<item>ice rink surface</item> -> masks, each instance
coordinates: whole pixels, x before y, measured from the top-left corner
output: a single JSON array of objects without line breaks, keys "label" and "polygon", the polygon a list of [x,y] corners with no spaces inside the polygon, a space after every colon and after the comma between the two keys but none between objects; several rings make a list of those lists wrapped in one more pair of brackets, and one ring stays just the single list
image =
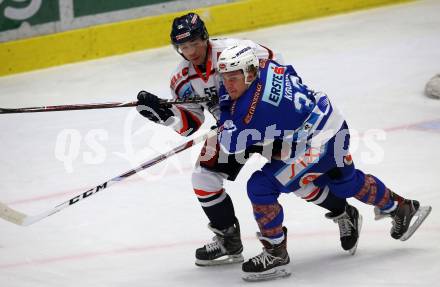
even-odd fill
[{"label": "ice rink surface", "polygon": [[[262,283],[257,286],[437,286],[440,276],[440,189],[438,182],[440,167],[440,102],[423,96],[424,84],[435,74],[440,72],[440,1],[430,0],[370,10],[242,33],[233,36],[251,39],[282,53],[285,62],[293,65],[306,84],[317,90],[325,91],[343,112],[355,136],[352,150],[357,167],[378,176],[395,192],[433,206],[432,214],[408,242],[395,241],[389,236],[390,220],[374,221],[372,207],[350,199],[363,215],[364,221],[357,254],[352,257],[341,250],[337,225],[324,218],[325,211],[290,194],[280,196],[288,226],[291,278]],[[124,181],[34,225],[22,228],[0,219],[0,287],[155,286],[233,286],[250,284],[241,280],[241,266],[199,268],[194,265],[194,250],[209,241],[212,235],[206,227],[207,221],[191,188],[191,170],[201,146],[198,146]],[[26,213],[34,214],[49,209],[186,140],[170,130],[153,124],[137,114],[134,108],[8,115],[0,115],[0,201]],[[138,91],[144,89],[169,98],[168,78],[181,57],[170,47],[0,78],[0,107],[18,107],[134,100]],[[237,215],[241,223],[246,258],[259,254],[261,247],[254,234],[257,228],[245,190],[247,179],[263,162],[256,156],[246,165],[236,182],[228,182],[225,187],[233,199]],[[203,127],[205,131],[214,122],[210,117]]]}]

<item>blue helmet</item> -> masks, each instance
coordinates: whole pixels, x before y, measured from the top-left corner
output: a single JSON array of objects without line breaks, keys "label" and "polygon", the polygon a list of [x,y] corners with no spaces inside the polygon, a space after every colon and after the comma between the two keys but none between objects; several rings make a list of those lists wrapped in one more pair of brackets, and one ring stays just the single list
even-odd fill
[{"label": "blue helmet", "polygon": [[207,40],[209,37],[208,32],[203,21],[200,16],[194,13],[188,13],[188,14],[175,18],[172,25],[172,30],[170,36],[172,44],[177,48],[177,45],[181,44],[194,39],[200,38],[203,40]]}]

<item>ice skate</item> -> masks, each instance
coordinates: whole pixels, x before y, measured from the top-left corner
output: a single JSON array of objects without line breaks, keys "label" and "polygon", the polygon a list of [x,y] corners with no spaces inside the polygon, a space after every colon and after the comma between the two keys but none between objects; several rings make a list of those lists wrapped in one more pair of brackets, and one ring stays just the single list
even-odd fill
[{"label": "ice skate", "polygon": [[284,240],[279,244],[273,245],[270,243],[258,232],[257,235],[264,246],[262,253],[256,256],[251,258],[246,262],[242,264],[242,270],[243,272],[242,279],[250,282],[271,280],[290,276],[291,274],[286,265],[291,261],[287,252],[287,230],[284,226],[283,229],[285,236]]},{"label": "ice skate", "polygon": [[414,200],[409,200],[407,199],[400,203],[399,203],[396,209],[390,213],[393,219],[391,231],[391,235],[394,239],[398,239],[404,241],[410,238],[427,217],[431,211],[432,207],[428,206],[421,207],[418,201]]},{"label": "ice skate", "polygon": [[374,211],[376,221],[387,217],[391,217],[393,221],[392,222],[393,225],[390,232],[392,237],[399,240],[404,241],[408,240],[415,232],[423,222],[430,213],[433,207],[429,206],[420,206],[419,202],[415,200],[403,199],[405,200],[401,201],[393,211],[387,213],[380,210],[379,208],[375,207]]},{"label": "ice skate", "polygon": [[347,251],[353,256],[356,252],[359,239],[359,235],[362,227],[362,217],[356,208],[352,206],[347,204],[345,210],[342,214],[336,216],[330,212],[325,215],[328,219],[334,220],[333,221],[338,224],[340,233],[340,239],[342,248]]},{"label": "ice skate", "polygon": [[196,259],[195,264],[198,266],[208,266],[229,264],[236,263],[240,263],[244,261],[242,254],[243,248],[240,236],[240,229],[238,221],[232,226],[223,230],[219,230],[208,224],[208,228],[216,234],[213,238],[212,242],[196,250]]}]

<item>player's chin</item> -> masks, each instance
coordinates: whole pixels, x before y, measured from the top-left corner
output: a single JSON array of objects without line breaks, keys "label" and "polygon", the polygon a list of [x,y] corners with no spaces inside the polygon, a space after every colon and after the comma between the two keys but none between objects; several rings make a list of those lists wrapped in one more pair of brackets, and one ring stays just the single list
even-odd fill
[{"label": "player's chin", "polygon": [[191,62],[195,65],[202,65],[203,63],[202,59],[201,61],[202,58],[201,57],[198,57],[191,59]]},{"label": "player's chin", "polygon": [[236,92],[229,92],[229,95],[232,100],[236,100],[238,97],[238,93]]}]

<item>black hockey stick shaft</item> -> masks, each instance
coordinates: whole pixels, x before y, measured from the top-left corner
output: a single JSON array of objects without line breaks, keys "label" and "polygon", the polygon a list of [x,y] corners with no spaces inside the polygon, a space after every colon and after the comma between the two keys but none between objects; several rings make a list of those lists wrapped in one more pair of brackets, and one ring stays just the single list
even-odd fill
[{"label": "black hockey stick shaft", "polygon": [[[139,105],[137,101],[130,102],[112,102],[102,103],[82,104],[66,105],[44,106],[36,107],[14,108],[0,108],[0,114],[26,113],[44,112],[59,111],[85,110],[92,109],[105,109],[112,108],[131,107]],[[183,104],[198,103],[207,102],[211,100],[210,98],[202,97],[204,98],[199,97],[193,98],[181,100],[161,100],[161,104]]]},{"label": "black hockey stick shaft", "polygon": [[152,159],[145,162],[137,167],[122,174],[112,178],[103,183],[96,186],[82,193],[75,196],[51,209],[36,215],[32,216],[27,215],[19,211],[13,209],[0,201],[0,217],[12,223],[23,226],[30,225],[41,220],[66,208],[82,200],[86,199],[99,192],[107,188],[111,185],[121,181],[164,160],[193,146],[204,141],[210,137],[216,136],[217,131],[214,129],[205,134],[190,140],[176,147],[165,153],[159,155]]},{"label": "black hockey stick shaft", "polygon": [[134,101],[135,102],[121,102],[103,103],[81,104],[64,105],[46,106],[35,107],[15,108],[0,108],[0,114],[24,113],[46,112],[57,111],[68,111],[77,110],[98,109],[115,108],[136,106],[138,102]]}]

